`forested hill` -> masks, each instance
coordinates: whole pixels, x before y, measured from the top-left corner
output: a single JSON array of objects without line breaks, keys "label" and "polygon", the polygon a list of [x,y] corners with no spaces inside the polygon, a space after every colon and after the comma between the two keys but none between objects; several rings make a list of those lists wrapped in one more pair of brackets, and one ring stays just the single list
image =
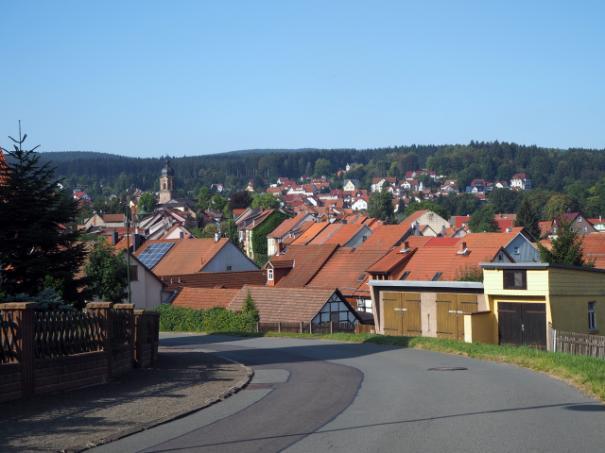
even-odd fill
[{"label": "forested hill", "polygon": [[[490,180],[508,180],[515,172],[526,172],[533,181],[535,187],[564,192],[571,186],[589,187],[605,177],[605,150],[572,149],[562,150],[495,142],[472,142],[467,145],[425,145],[359,150],[352,149],[248,150],[201,156],[171,157],[171,164],[175,171],[177,187],[181,193],[194,193],[200,186],[221,183],[231,190],[241,189],[251,180],[260,188],[282,175],[293,178],[303,175],[333,175],[348,164],[357,164],[347,177],[359,179],[367,186],[373,176],[403,176],[407,170],[428,167],[457,181],[462,188],[473,178],[484,178]],[[135,158],[92,152],[43,152],[43,158],[51,162],[70,187],[83,187],[93,195],[111,191],[118,193],[133,186],[145,190],[157,190],[159,173],[165,158]]]}]

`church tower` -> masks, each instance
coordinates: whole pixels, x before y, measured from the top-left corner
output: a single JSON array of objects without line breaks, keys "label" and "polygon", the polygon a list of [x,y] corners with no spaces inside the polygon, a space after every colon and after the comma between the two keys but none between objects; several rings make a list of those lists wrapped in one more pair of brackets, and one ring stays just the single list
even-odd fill
[{"label": "church tower", "polygon": [[173,182],[174,170],[170,167],[168,159],[165,164],[161,172],[160,181],[159,204],[164,204],[169,202],[172,198],[172,192],[174,187]]}]

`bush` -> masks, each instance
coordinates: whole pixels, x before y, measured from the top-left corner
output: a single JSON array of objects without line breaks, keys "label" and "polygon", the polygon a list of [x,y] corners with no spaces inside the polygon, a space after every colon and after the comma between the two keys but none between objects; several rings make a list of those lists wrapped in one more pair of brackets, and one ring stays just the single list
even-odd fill
[{"label": "bush", "polygon": [[252,332],[256,330],[256,318],[248,312],[236,313],[223,308],[214,308],[207,310],[196,310],[188,308],[176,307],[166,304],[159,306],[160,320],[160,331],[167,331],[190,332]]},{"label": "bush", "polygon": [[188,308],[174,307],[171,305],[164,304],[159,306],[158,310],[160,314],[160,330],[165,331],[199,332],[203,331],[203,311],[195,310]]}]

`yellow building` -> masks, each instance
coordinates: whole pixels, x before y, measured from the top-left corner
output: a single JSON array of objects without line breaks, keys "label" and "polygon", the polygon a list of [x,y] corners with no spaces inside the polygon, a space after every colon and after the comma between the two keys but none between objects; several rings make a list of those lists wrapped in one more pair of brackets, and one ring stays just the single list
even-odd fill
[{"label": "yellow building", "polygon": [[484,292],[488,309],[481,313],[465,315],[465,341],[470,342],[477,341],[486,343],[528,345],[551,350],[552,329],[571,332],[597,334],[605,332],[605,270],[538,263],[483,263]]}]

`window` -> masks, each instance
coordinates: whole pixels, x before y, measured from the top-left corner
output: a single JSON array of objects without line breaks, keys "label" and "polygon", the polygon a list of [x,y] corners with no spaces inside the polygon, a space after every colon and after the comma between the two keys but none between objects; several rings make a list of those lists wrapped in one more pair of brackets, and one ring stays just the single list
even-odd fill
[{"label": "window", "polygon": [[135,265],[131,265],[130,268],[129,272],[130,274],[130,281],[138,281],[138,267]]},{"label": "window", "polygon": [[268,270],[267,268],[267,279],[272,281],[273,279],[274,281],[274,273],[273,269],[269,268]]},{"label": "window", "polygon": [[526,270],[504,270],[503,275],[503,289],[527,289],[526,274]]},{"label": "window", "polygon": [[410,275],[410,271],[405,271],[402,276],[401,279],[402,280],[406,280],[409,275]]},{"label": "window", "polygon": [[593,331],[597,330],[596,317],[596,302],[592,301],[594,302],[588,302],[588,327],[589,331]]},{"label": "window", "polygon": [[520,255],[520,248],[518,247],[514,247],[514,254],[516,255]]},{"label": "window", "polygon": [[442,274],[442,272],[435,272],[437,273],[433,276],[432,281],[437,281],[441,278]]},{"label": "window", "polygon": [[232,267],[233,266],[230,265],[226,266],[226,271],[232,271]]}]

